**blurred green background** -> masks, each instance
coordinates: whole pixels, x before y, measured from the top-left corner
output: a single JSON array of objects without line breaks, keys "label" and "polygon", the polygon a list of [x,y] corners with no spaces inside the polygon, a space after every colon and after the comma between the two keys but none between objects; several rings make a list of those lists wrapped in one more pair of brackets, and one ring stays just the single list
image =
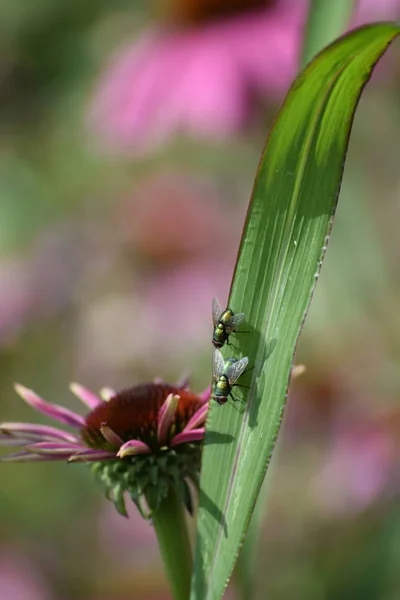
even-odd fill
[{"label": "blurred green background", "polygon": [[[270,124],[296,71],[308,2],[288,0],[226,2],[222,0],[101,1],[3,0],[0,6],[1,37],[0,72],[1,131],[0,176],[0,420],[43,421],[16,396],[12,383],[19,381],[49,400],[79,410],[79,405],[67,389],[72,380],[96,390],[108,384],[118,389],[159,376],[172,381],[190,369],[193,389],[202,390],[210,380],[211,299],[215,295],[226,301],[242,225],[257,165]],[[399,433],[400,429],[399,390],[400,324],[399,309],[400,203],[399,139],[400,127],[400,48],[397,42],[379,66],[360,104],[355,121],[333,235],[295,361],[307,365],[306,374],[293,384],[269,483],[268,511],[263,519],[256,570],[256,598],[324,600],[394,600],[400,597]],[[152,528],[132,511],[129,522],[114,512],[84,465],[45,464],[1,465],[0,510],[0,600],[169,598]],[[400,2],[360,1],[353,24],[400,17]],[[234,581],[226,596],[236,596]]]}]

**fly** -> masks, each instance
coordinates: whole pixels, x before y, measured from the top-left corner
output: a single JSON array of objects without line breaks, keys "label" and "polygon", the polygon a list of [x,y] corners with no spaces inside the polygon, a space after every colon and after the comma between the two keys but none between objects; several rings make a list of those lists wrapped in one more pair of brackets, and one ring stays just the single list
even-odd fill
[{"label": "fly", "polygon": [[232,387],[240,384],[236,383],[247,367],[248,361],[247,357],[237,360],[233,358],[224,359],[219,349],[215,349],[213,355],[213,391],[212,398],[220,405],[227,403],[229,395],[234,401],[235,399],[232,394]]},{"label": "fly", "polygon": [[216,348],[221,348],[226,342],[229,346],[229,336],[243,321],[245,317],[244,313],[234,313],[229,307],[222,311],[218,300],[215,296],[212,303],[212,315],[214,328],[212,342]]}]

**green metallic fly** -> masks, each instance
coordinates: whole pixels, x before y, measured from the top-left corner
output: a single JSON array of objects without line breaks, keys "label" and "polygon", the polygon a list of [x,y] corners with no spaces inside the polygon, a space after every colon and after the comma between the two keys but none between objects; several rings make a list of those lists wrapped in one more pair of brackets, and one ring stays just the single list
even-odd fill
[{"label": "green metallic fly", "polygon": [[229,396],[234,400],[235,400],[232,394],[232,387],[240,384],[235,384],[247,367],[248,361],[247,357],[237,360],[233,358],[224,359],[219,349],[215,349],[213,355],[213,393],[211,397],[220,405],[226,404]]},{"label": "green metallic fly", "polygon": [[226,342],[229,346],[229,336],[243,321],[245,317],[244,313],[239,313],[235,314],[229,307],[222,311],[218,300],[215,296],[212,303],[212,315],[214,328],[212,342],[216,348],[221,348]]}]

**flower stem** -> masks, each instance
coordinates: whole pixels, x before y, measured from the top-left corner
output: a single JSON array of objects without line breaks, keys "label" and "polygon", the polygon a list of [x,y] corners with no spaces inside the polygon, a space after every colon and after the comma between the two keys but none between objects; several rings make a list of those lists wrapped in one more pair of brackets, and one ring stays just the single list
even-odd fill
[{"label": "flower stem", "polygon": [[186,518],[184,505],[171,487],[168,494],[157,510],[153,512],[152,518],[165,568],[172,590],[174,600],[188,600],[190,593],[190,587],[193,562],[192,552]]}]

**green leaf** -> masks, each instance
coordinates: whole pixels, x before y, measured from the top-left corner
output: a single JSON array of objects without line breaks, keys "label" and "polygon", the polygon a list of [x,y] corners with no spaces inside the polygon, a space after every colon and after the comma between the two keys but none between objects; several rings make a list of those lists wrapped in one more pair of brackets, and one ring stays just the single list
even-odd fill
[{"label": "green leaf", "polygon": [[311,0],[308,15],[303,43],[301,63],[302,65],[306,64],[329,43],[342,34],[348,26],[357,0]]},{"label": "green leaf", "polygon": [[[271,479],[270,476],[262,487],[256,503],[248,529],[236,563],[236,567],[234,573],[235,593],[235,597],[242,600],[249,600],[253,597],[255,586],[255,576],[259,568],[258,553],[258,546],[260,539],[260,533],[265,509],[267,493]],[[269,468],[271,471],[272,465]]]},{"label": "green leaf", "polygon": [[[301,65],[305,65],[323,48],[344,32],[349,25],[354,8],[357,0],[338,0],[334,3],[329,0],[310,0],[307,21],[303,38],[301,57]],[[266,507],[261,493],[256,504],[243,545],[238,557],[234,574],[236,595],[244,599],[251,598],[255,583],[254,578],[258,565],[257,556],[257,547],[260,535],[260,523]]]},{"label": "green leaf", "polygon": [[[384,23],[361,28],[335,42],[318,56],[295,81],[274,124],[260,163],[247,216],[228,303],[234,311],[246,313],[245,329],[251,334],[235,335],[236,350],[224,348],[224,356],[248,356],[253,370],[242,378],[251,388],[234,392],[244,403],[230,402],[221,408],[213,402],[209,412],[203,457],[194,573],[192,583],[191,598],[198,600],[215,600],[221,597],[234,565],[264,477],[281,423],[295,347],[312,295],[324,256],[336,206],[353,117],[359,98],[375,64],[400,30],[396,24]],[[222,445],[211,442],[216,439],[228,440]]]}]

